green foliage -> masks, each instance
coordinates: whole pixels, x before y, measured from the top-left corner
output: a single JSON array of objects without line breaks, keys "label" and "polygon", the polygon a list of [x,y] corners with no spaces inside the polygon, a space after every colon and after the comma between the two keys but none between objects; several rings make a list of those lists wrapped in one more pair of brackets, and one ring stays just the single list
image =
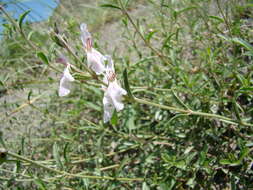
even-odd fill
[{"label": "green foliage", "polygon": [[[212,1],[208,0],[158,1],[116,1],[106,0],[100,4],[90,0],[85,4],[81,1],[63,1],[48,22],[29,24],[23,22],[27,12],[22,15],[18,21],[5,24],[4,37],[2,41],[0,87],[1,121],[0,146],[7,150],[0,159],[0,188],[7,189],[141,189],[252,189],[253,145],[252,139],[253,105],[252,28],[252,8],[247,1]],[[103,111],[102,107],[103,92],[100,88],[101,84],[86,69],[86,57],[80,40],[79,23],[86,22],[92,34],[94,47],[104,54],[112,54],[116,66],[117,78],[128,94],[124,99],[125,109],[114,114],[109,124],[104,124],[102,119]],[[76,79],[70,94],[66,97],[58,97],[57,92],[64,66],[56,61],[62,52],[67,58],[69,63],[74,66],[70,71]],[[16,27],[22,28],[23,34]]]}]

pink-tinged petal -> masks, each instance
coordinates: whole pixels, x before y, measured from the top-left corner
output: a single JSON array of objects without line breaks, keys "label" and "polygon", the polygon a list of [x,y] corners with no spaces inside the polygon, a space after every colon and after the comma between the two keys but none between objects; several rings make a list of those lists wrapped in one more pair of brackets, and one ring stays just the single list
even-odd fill
[{"label": "pink-tinged petal", "polygon": [[114,108],[112,103],[109,97],[105,97],[103,98],[104,112],[103,119],[104,123],[106,123],[111,120],[111,118],[113,114]]},{"label": "pink-tinged petal", "polygon": [[70,73],[69,70],[69,64],[65,69],[62,77],[60,81],[59,91],[58,92],[60,97],[68,95],[70,93],[70,89],[71,87],[70,83],[74,81],[74,79]]},{"label": "pink-tinged petal", "polygon": [[111,100],[113,104],[117,111],[122,111],[120,110],[124,109],[124,104],[122,102],[122,95],[125,95],[126,93],[126,91],[119,86],[116,80],[115,81],[110,83],[106,92],[106,96],[110,97]]},{"label": "pink-tinged petal", "polygon": [[89,67],[98,75],[102,74],[105,70],[104,61],[105,61],[105,57],[99,52],[93,48],[92,49],[91,51],[87,51],[87,57],[88,67]]},{"label": "pink-tinged petal", "polygon": [[88,26],[84,23],[83,22],[80,26],[81,34],[81,40],[83,44],[84,47],[87,48],[87,44],[89,38],[91,43],[91,35],[88,30],[87,27]]}]

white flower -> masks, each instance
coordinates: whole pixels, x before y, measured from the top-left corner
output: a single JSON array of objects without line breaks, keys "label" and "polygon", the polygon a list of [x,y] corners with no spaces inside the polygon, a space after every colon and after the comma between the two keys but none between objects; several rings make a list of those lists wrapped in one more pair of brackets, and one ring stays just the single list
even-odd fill
[{"label": "white flower", "polygon": [[69,94],[70,92],[70,82],[73,82],[75,80],[72,75],[71,75],[69,71],[70,65],[68,64],[66,68],[64,70],[63,75],[60,81],[59,92],[59,96],[65,96]]},{"label": "white flower", "polygon": [[91,35],[88,30],[87,28],[87,24],[83,23],[80,25],[81,35],[81,40],[83,44],[83,45],[86,49],[88,48],[87,46],[88,44],[91,48]]},{"label": "white flower", "polygon": [[106,73],[103,81],[107,84],[108,84],[108,87],[107,88],[103,86],[103,88],[105,91],[103,100],[104,110],[104,118],[103,116],[104,123],[108,122],[111,119],[114,109],[118,112],[124,109],[124,105],[122,102],[122,96],[127,94],[127,92],[122,88],[120,86],[117,81],[114,69],[114,65],[112,59],[108,58],[109,62],[107,66],[106,67]]},{"label": "white flower", "polygon": [[87,50],[86,53],[87,53],[87,57],[88,67],[90,68],[98,75],[102,74],[105,70],[104,61],[105,63],[105,57],[99,52],[93,48],[90,49],[92,50]]},{"label": "white flower", "polygon": [[99,52],[93,48],[92,47],[92,42],[91,35],[89,32],[85,23],[83,23],[80,25],[81,33],[81,40],[85,48],[86,54],[87,52],[87,57],[88,67],[91,69],[98,75],[102,74],[105,70],[105,68],[104,63],[106,58]]}]

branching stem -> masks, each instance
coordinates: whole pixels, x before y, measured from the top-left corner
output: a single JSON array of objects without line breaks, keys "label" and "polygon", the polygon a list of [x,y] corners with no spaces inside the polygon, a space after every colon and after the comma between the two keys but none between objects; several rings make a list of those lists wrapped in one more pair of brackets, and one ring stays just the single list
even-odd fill
[{"label": "branching stem", "polygon": [[59,174],[65,176],[76,178],[86,178],[90,179],[105,180],[109,180],[126,181],[130,182],[133,181],[142,181],[145,179],[141,178],[118,178],[106,176],[96,176],[88,175],[74,174],[63,171],[53,168],[48,167],[35,161],[22,156],[11,152],[8,152],[7,150],[6,154],[24,162],[29,163],[33,165],[44,169],[51,172]]},{"label": "branching stem", "polygon": [[185,114],[190,115],[196,115],[205,117],[210,118],[217,119],[223,122],[235,125],[241,125],[253,127],[253,124],[248,123],[234,120],[230,118],[223,116],[215,114],[208,113],[195,111],[182,109],[175,107],[162,105],[149,101],[142,99],[136,98],[135,96],[134,100],[139,103],[148,105],[156,107],[163,109],[169,110]]}]

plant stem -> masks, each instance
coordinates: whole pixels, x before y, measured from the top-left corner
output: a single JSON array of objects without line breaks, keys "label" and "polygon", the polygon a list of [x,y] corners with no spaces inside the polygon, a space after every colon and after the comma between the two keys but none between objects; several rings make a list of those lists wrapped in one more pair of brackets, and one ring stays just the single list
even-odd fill
[{"label": "plant stem", "polygon": [[165,61],[165,56],[162,54],[156,49],[151,45],[149,41],[145,39],[145,38],[138,28],[136,24],[135,24],[133,20],[127,11],[121,0],[118,0],[122,13],[125,15],[133,26],[135,30],[144,42],[148,48],[149,47],[164,63],[165,63],[169,65],[171,64],[166,60]]},{"label": "plant stem", "polygon": [[189,115],[196,115],[205,117],[210,118],[217,119],[223,122],[235,125],[241,125],[253,127],[253,124],[243,122],[234,120],[230,118],[223,116],[215,114],[208,113],[195,111],[182,109],[175,107],[162,105],[151,102],[146,100],[140,99],[135,97],[134,100],[139,103],[149,105],[163,109],[174,111],[181,113],[183,113]]},{"label": "plant stem", "polygon": [[35,161],[22,156],[11,152],[8,152],[7,150],[6,154],[24,162],[26,162],[36,166],[44,169],[51,172],[59,174],[65,176],[81,178],[95,179],[102,180],[110,180],[127,181],[142,181],[145,179],[141,178],[117,178],[106,176],[97,176],[87,175],[73,174],[63,171],[48,167]]},{"label": "plant stem", "polygon": [[0,9],[8,19],[19,31],[22,36],[26,41],[29,45],[35,49],[37,49],[37,46],[30,42],[26,37],[23,31],[15,21],[16,20],[12,20],[14,19],[5,11],[3,7],[0,7]]}]

